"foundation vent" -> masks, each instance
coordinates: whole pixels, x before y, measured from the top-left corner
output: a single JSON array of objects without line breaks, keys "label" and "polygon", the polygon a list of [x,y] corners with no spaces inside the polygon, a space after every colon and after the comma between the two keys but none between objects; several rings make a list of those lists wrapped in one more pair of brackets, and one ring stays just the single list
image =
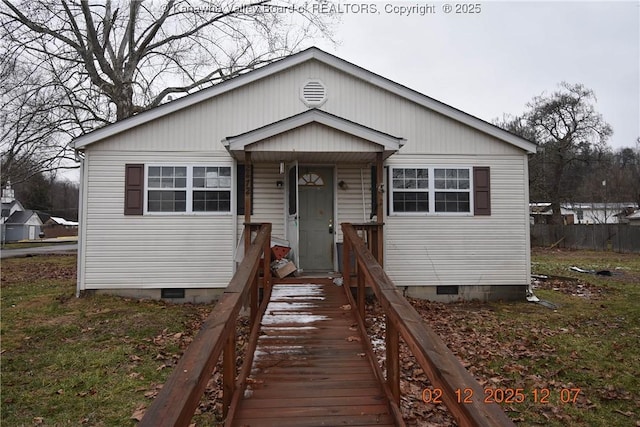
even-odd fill
[{"label": "foundation vent", "polygon": [[323,83],[319,80],[310,80],[301,88],[301,100],[309,107],[318,107],[324,104],[327,98],[326,88]]}]

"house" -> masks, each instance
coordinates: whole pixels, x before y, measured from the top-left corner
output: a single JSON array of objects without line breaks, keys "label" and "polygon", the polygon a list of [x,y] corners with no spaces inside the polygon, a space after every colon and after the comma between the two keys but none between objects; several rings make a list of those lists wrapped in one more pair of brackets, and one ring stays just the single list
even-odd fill
[{"label": "house", "polygon": [[53,238],[71,236],[77,236],[78,232],[78,222],[74,221],[70,221],[60,217],[50,216],[49,219],[44,222],[43,229],[44,234],[45,238]]},{"label": "house", "polygon": [[[626,223],[626,218],[629,213],[635,211],[635,203],[611,202],[609,203],[569,203],[561,205],[561,212],[564,225],[577,224],[609,224]],[[552,214],[551,203],[530,203],[531,224],[549,224],[551,219]]]},{"label": "house", "polygon": [[[550,224],[553,211],[551,207],[551,203],[529,203],[530,217],[531,224]],[[561,210],[562,220],[564,225],[575,224],[575,212],[561,205]]]},{"label": "house", "polygon": [[29,210],[25,210],[21,203],[15,199],[15,194],[9,181],[2,191],[1,224],[1,239],[2,243],[9,242],[14,242],[24,240],[34,240],[38,238],[41,232],[42,221],[36,211]]},{"label": "house", "polygon": [[40,237],[42,222],[37,212],[32,210],[15,211],[11,216],[9,216],[3,225],[4,241],[7,242],[14,242],[24,240],[34,240]]},{"label": "house", "polygon": [[576,223],[583,224],[618,224],[627,215],[619,215],[629,209],[635,209],[636,204],[632,202],[610,202],[606,203],[569,203],[562,207],[572,210],[576,215]]},{"label": "house", "polygon": [[626,218],[626,219],[629,225],[634,226],[640,226],[640,209],[629,215]]},{"label": "house", "polygon": [[180,301],[200,301],[213,298],[226,287],[235,269],[234,254],[246,221],[273,223],[273,235],[288,240],[292,249],[290,253],[301,274],[334,272],[339,269],[338,251],[342,241],[340,223],[384,222],[384,267],[390,278],[409,295],[440,300],[524,298],[530,277],[530,259],[527,156],[536,150],[535,144],[431,98],[318,49],[311,48],[266,66],[75,139],[75,148],[81,162],[78,292],[95,291],[156,298],[179,289]]}]

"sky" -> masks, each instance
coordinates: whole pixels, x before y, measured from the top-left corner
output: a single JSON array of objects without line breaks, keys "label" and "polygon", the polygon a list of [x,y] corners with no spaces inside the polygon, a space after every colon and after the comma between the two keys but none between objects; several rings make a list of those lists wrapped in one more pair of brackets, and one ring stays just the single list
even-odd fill
[{"label": "sky", "polygon": [[532,97],[557,90],[559,82],[580,83],[593,90],[597,98],[596,109],[613,128],[614,132],[608,143],[614,148],[633,147],[640,134],[640,1],[551,1],[480,1],[473,3],[403,1],[399,2],[340,1],[340,21],[334,30],[338,46],[324,40],[316,45],[330,53],[482,119],[492,121],[506,113],[514,115],[522,114]]}]

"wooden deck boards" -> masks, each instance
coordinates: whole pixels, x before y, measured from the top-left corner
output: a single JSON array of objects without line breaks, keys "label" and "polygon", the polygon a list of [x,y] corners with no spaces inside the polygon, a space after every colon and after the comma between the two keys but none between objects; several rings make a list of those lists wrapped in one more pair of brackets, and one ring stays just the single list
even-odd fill
[{"label": "wooden deck boards", "polygon": [[252,370],[244,397],[240,402],[233,421],[233,426],[312,426],[371,425],[390,426],[394,424],[383,389],[377,380],[366,356],[354,315],[347,305],[348,301],[342,288],[325,282],[312,284],[275,284],[272,296],[262,321],[261,334],[255,354]]}]

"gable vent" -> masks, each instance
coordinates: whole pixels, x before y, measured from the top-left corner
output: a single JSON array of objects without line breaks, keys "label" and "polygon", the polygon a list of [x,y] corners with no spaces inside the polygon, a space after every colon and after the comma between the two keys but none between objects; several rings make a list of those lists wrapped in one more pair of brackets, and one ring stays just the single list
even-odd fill
[{"label": "gable vent", "polygon": [[301,94],[301,98],[304,103],[309,107],[318,107],[322,105],[326,100],[326,89],[324,85],[321,81],[317,80],[310,80],[302,87]]}]

